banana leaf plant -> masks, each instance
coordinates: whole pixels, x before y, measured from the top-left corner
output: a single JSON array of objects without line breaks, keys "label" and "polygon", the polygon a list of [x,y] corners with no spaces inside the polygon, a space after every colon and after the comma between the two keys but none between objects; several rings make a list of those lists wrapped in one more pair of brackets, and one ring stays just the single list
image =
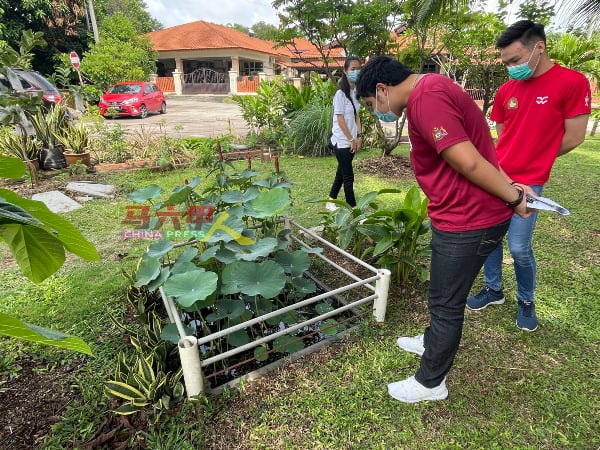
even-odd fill
[{"label": "banana leaf plant", "polygon": [[[75,227],[58,215],[50,211],[44,203],[23,198],[11,190],[0,188],[0,239],[7,243],[22,273],[33,282],[39,283],[57,271],[64,263],[67,250],[87,260],[99,260],[100,256],[92,243],[86,240]],[[31,341],[65,348],[91,355],[91,350],[85,342],[78,338],[68,336],[59,332],[23,322],[6,314],[0,313],[0,334]],[[25,164],[20,159],[0,156],[0,178],[19,178],[25,173]]]}]

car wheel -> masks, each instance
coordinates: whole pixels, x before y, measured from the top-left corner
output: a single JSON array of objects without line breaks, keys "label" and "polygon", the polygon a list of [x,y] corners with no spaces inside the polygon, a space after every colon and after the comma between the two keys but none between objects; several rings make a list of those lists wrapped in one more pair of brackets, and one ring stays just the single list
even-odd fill
[{"label": "car wheel", "polygon": [[140,118],[144,119],[145,118],[148,116],[148,112],[147,108],[145,104],[142,104],[140,107]]},{"label": "car wheel", "polygon": [[165,114],[167,110],[167,107],[166,102],[163,101],[161,105],[160,114]]}]

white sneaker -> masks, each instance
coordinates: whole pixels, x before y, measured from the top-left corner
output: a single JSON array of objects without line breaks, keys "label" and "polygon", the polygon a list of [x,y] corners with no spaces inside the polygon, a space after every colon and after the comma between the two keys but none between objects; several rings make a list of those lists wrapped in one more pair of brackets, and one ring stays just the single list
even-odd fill
[{"label": "white sneaker", "polygon": [[400,349],[417,354],[417,355],[422,356],[425,350],[424,345],[424,335],[423,334],[413,337],[401,337],[397,339],[397,344]]},{"label": "white sneaker", "polygon": [[337,209],[337,205],[331,202],[327,202],[325,206],[325,207],[328,211],[332,211],[332,212],[336,210]]},{"label": "white sneaker", "polygon": [[422,401],[435,401],[445,399],[448,395],[448,391],[445,384],[445,377],[438,387],[428,388],[419,383],[413,376],[398,382],[388,384],[388,393],[395,399],[407,403],[414,403]]}]

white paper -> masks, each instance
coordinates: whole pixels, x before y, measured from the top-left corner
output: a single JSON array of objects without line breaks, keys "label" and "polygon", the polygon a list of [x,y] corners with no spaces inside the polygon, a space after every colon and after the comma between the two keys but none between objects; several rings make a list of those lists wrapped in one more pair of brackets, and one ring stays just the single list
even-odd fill
[{"label": "white paper", "polygon": [[532,209],[545,210],[557,212],[562,215],[570,215],[570,212],[559,204],[550,199],[543,197],[535,197],[527,193],[527,207]]}]

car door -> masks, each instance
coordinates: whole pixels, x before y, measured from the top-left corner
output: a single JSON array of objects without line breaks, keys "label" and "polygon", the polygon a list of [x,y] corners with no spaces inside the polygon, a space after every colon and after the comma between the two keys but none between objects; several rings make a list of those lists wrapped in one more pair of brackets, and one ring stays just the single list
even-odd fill
[{"label": "car door", "polygon": [[147,106],[148,110],[149,110],[154,112],[158,110],[156,98],[156,95],[152,87],[152,84],[148,83],[147,82],[144,86],[144,100]]}]

